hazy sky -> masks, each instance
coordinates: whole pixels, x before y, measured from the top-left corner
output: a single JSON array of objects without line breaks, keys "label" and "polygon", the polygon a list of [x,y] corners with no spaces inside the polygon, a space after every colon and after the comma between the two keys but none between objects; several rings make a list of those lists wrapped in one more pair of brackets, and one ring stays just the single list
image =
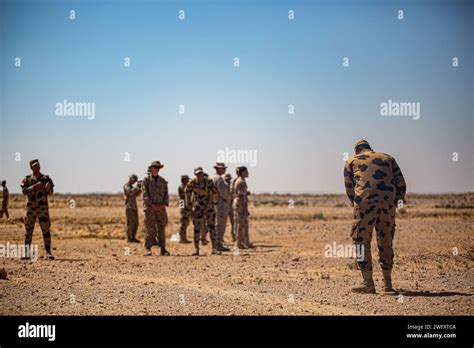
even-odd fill
[{"label": "hazy sky", "polygon": [[[39,157],[43,171],[54,179],[57,192],[118,192],[131,172],[143,176],[149,163],[156,159],[166,164],[161,174],[170,182],[170,191],[175,193],[181,173],[191,175],[194,167],[201,165],[211,174],[220,149],[247,150],[257,154],[256,166],[250,167],[249,189],[254,192],[334,193],[343,192],[343,152],[353,153],[353,144],[360,138],[368,139],[374,149],[393,154],[407,179],[409,192],[453,192],[474,190],[473,53],[474,1],[197,1],[46,1],[0,0],[1,178],[7,179],[11,192],[18,192],[21,179],[29,172],[28,160]],[[420,118],[380,116],[380,104],[389,101],[420,103]],[[56,103],[64,101],[95,103],[95,118],[56,115]],[[124,57],[130,57],[131,67],[124,67]],[[179,20],[179,10],[185,10],[185,20]],[[349,57],[349,67],[343,67],[343,57]],[[240,67],[234,67],[234,57],[240,58]],[[70,10],[75,10],[76,20],[70,20]],[[458,58],[459,66],[453,68],[453,56]],[[289,9],[294,11],[295,19],[288,19]],[[21,67],[15,66],[17,56],[21,59]],[[294,114],[288,114],[290,104],[294,106]],[[184,105],[184,114],[179,114],[179,105]],[[405,19],[397,19],[401,8]],[[453,161],[453,152],[458,153],[458,161]],[[236,164],[228,163],[232,174]],[[130,161],[125,160],[126,152],[130,154]]]}]

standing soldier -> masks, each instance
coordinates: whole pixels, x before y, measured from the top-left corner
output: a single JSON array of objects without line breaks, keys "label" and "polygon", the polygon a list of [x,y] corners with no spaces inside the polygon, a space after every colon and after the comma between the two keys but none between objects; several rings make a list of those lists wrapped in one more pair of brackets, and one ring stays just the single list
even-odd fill
[{"label": "standing soldier", "polygon": [[[29,162],[32,173],[31,175],[27,175],[22,181],[21,185],[22,193],[27,196],[25,224],[25,250],[31,250],[32,237],[36,221],[38,219],[43,235],[44,244],[46,252],[46,258],[50,260],[55,260],[51,252],[51,237],[50,228],[51,224],[49,215],[48,196],[53,194],[54,188],[53,182],[49,176],[45,175],[40,172],[40,165],[39,160],[35,159]],[[30,257],[23,257],[23,259],[27,259]]]},{"label": "standing soldier", "polygon": [[234,200],[233,204],[236,233],[237,245],[237,249],[244,249],[253,248],[253,246],[249,240],[249,235],[248,216],[250,215],[248,209],[248,194],[249,194],[245,178],[249,175],[246,167],[243,166],[238,168],[239,175],[238,179],[234,182]]},{"label": "standing soldier", "polygon": [[215,208],[214,208],[217,197],[217,190],[211,179],[205,179],[202,167],[198,167],[193,171],[196,177],[189,182],[187,186],[187,191],[189,194],[185,196],[190,200],[192,208],[191,212],[194,228],[194,245],[195,249],[193,255],[198,256],[199,254],[199,241],[201,232],[203,228],[203,224],[206,224],[210,235],[212,246],[212,254],[221,254],[218,248],[215,226]]},{"label": "standing soldier", "polygon": [[168,185],[167,181],[160,176],[159,175],[159,170],[165,166],[158,161],[153,161],[150,166],[148,174],[144,179],[142,184],[145,221],[145,244],[146,256],[152,256],[151,247],[157,244],[160,248],[160,256],[168,256],[170,255],[166,248],[165,228],[167,223],[167,215],[166,208],[169,204]]},{"label": "standing soldier", "polygon": [[1,183],[2,187],[2,205],[0,215],[0,219],[3,218],[3,214],[5,213],[7,221],[9,218],[8,208],[9,196],[9,191],[7,187],[6,186],[6,182],[4,179]]},{"label": "standing soldier", "polygon": [[229,210],[229,203],[231,198],[230,193],[222,175],[225,174],[226,168],[227,168],[224,163],[218,163],[214,166],[216,173],[213,178],[213,183],[217,190],[217,197],[216,214],[217,218],[216,227],[217,245],[219,251],[229,251],[229,249],[223,242]]},{"label": "standing soldier", "polygon": [[[208,216],[204,215],[201,231],[200,237],[202,246],[203,245],[208,245],[209,242],[206,237],[208,232],[207,224],[207,220],[206,222],[207,217]],[[204,178],[206,181],[209,180],[209,177],[207,173],[204,173]]]},{"label": "standing soldier", "polygon": [[352,228],[351,236],[357,251],[362,251],[357,264],[362,273],[363,285],[352,289],[353,292],[362,293],[376,293],[372,273],[371,241],[373,228],[375,227],[378,247],[379,261],[383,272],[384,282],[384,291],[390,293],[394,292],[391,279],[391,274],[394,256],[392,246],[392,242],[395,231],[395,219],[396,205],[399,200],[404,201],[406,189],[404,177],[394,158],[387,154],[373,151],[367,141],[361,140],[355,144],[355,155],[345,162],[344,173],[344,178],[347,196],[354,208],[354,222]]},{"label": "standing soldier", "polygon": [[178,188],[179,203],[180,213],[180,228],[179,232],[180,238],[180,243],[191,243],[186,236],[186,230],[190,222],[191,209],[190,200],[186,198],[186,187],[189,181],[189,175],[181,175],[181,184]]},{"label": "standing soldier", "polygon": [[[129,179],[123,188],[124,192],[125,204],[125,208],[127,224],[126,235],[127,233],[127,242],[133,243],[137,243],[141,242],[136,238],[139,224],[139,218],[136,197],[140,195],[141,191],[141,184],[138,180],[137,175],[133,174],[129,176]],[[136,182],[137,184],[138,185],[134,186]]]},{"label": "standing soldier", "polygon": [[234,242],[236,241],[234,227],[234,215],[232,203],[233,203],[232,183],[232,178],[230,173],[225,174],[225,181],[228,187],[229,192],[230,196],[229,207],[229,212],[228,216],[231,224],[231,231],[232,241]]}]

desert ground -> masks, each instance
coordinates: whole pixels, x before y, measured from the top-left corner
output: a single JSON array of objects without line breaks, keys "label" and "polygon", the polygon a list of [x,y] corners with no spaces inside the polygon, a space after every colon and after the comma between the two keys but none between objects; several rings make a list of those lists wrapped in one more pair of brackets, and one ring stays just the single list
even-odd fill
[{"label": "desert ground", "polygon": [[[33,242],[39,246],[40,257],[35,262],[9,257],[0,257],[0,269],[4,268],[8,279],[0,279],[0,315],[7,315],[474,315],[474,193],[443,195],[407,195],[406,210],[398,214],[394,245],[395,251],[394,286],[400,291],[398,295],[385,295],[381,293],[382,279],[380,266],[374,262],[374,276],[378,290],[376,295],[350,293],[350,288],[361,281],[353,259],[325,255],[326,245],[350,245],[351,208],[343,195],[285,195],[263,194],[251,196],[250,237],[256,248],[251,250],[232,251],[220,256],[210,254],[210,246],[204,246],[200,257],[190,256],[194,246],[170,241],[170,236],[178,230],[179,216],[176,197],[172,197],[168,213],[167,242],[171,257],[160,257],[155,249],[153,257],[144,257],[142,244],[130,244],[125,241],[125,220],[122,195],[91,195],[56,194],[50,199],[54,261],[45,260],[41,233],[38,223],[35,229]],[[10,205],[10,221],[0,220],[0,244],[24,242],[24,196],[12,195]],[[143,213],[140,209],[139,239],[143,241]],[[372,251],[376,262],[375,232]],[[227,226],[226,242],[232,242]],[[188,230],[188,239],[192,236],[192,226]]]}]

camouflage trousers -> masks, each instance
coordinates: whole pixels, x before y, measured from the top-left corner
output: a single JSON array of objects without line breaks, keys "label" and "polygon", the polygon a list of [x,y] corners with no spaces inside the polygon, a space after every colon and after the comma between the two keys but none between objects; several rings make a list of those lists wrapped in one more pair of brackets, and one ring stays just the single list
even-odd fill
[{"label": "camouflage trousers", "polygon": [[355,245],[363,245],[363,251],[361,259],[356,262],[360,270],[372,270],[372,262],[371,247],[372,233],[375,226],[379,258],[379,264],[383,270],[392,270],[394,254],[392,246],[392,242],[395,232],[395,207],[385,203],[365,204],[363,201],[361,204],[354,207],[354,219],[352,227],[351,237]]},{"label": "camouflage trousers", "polygon": [[158,213],[153,211],[149,208],[144,210],[144,219],[145,231],[144,235],[145,243],[145,248],[150,248],[154,245],[157,245],[161,248],[165,248],[166,244],[165,230],[168,220],[166,210],[164,210]]},{"label": "camouflage trousers", "polygon": [[126,215],[127,225],[126,232],[127,238],[128,240],[132,240],[136,238],[137,233],[139,225],[139,218],[138,211],[139,210],[135,209],[126,208]]},{"label": "camouflage trousers", "polygon": [[217,240],[215,225],[216,215],[214,207],[211,205],[202,207],[197,205],[194,209],[193,223],[194,227],[194,244],[198,243],[201,237],[201,240],[205,239],[205,233],[209,230],[211,240],[214,247]]},{"label": "camouflage trousers", "polygon": [[7,202],[3,201],[0,213],[0,219],[3,218],[3,214],[5,214],[7,219],[9,219],[8,204]]},{"label": "camouflage trousers", "polygon": [[216,233],[217,243],[222,244],[224,240],[224,236],[227,222],[227,218],[229,214],[229,204],[224,202],[219,202],[216,207]]},{"label": "camouflage trousers", "polygon": [[248,215],[246,211],[241,211],[237,209],[234,212],[235,230],[236,236],[237,248],[242,248],[250,245],[249,234],[249,230]]},{"label": "camouflage trousers", "polygon": [[38,220],[43,236],[44,245],[47,252],[51,254],[51,235],[50,230],[51,222],[50,220],[48,206],[46,205],[41,207],[27,206],[27,213],[25,219],[25,245],[31,245],[34,228],[37,220]]},{"label": "camouflage trousers", "polygon": [[188,226],[190,222],[191,216],[190,212],[191,213],[189,209],[180,209],[180,228],[179,233],[181,240],[186,239],[186,231]]}]

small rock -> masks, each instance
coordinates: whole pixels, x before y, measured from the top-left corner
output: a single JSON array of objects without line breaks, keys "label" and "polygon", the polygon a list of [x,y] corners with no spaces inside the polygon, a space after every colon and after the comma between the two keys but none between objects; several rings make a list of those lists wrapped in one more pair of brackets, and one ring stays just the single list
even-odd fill
[{"label": "small rock", "polygon": [[1,268],[0,271],[0,279],[3,279],[8,280],[7,273],[5,269],[6,268]]}]

